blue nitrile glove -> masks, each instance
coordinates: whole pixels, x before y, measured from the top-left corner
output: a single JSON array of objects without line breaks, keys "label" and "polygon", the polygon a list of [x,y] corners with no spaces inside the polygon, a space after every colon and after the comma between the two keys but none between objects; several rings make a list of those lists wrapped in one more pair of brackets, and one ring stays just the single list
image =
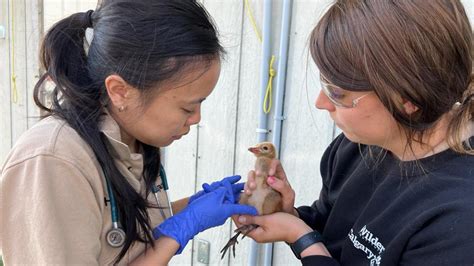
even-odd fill
[{"label": "blue nitrile glove", "polygon": [[239,196],[244,187],[244,183],[240,183],[234,184],[241,179],[241,175],[235,175],[233,176],[226,177],[219,181],[216,181],[210,184],[206,183],[205,182],[202,186],[203,190],[199,191],[190,197],[189,200],[188,204],[190,204],[195,200],[206,194],[215,190],[220,187],[227,187],[231,186],[233,192],[234,200],[231,202],[235,203],[239,200]]},{"label": "blue nitrile glove", "polygon": [[176,254],[180,254],[189,240],[199,233],[207,229],[221,225],[232,215],[240,215],[244,214],[251,215],[258,215],[257,210],[252,206],[236,204],[232,203],[233,197],[233,191],[227,187],[220,187],[211,192],[207,193],[194,201],[180,212],[169,218],[153,230],[153,236],[156,239],[163,235],[173,238],[179,243],[180,247]]}]

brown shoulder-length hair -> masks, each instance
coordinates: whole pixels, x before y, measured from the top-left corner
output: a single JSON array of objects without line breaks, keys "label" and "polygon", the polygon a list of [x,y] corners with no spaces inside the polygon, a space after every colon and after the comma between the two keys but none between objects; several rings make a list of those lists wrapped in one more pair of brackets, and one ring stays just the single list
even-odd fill
[{"label": "brown shoulder-length hair", "polygon": [[[458,152],[474,154],[473,148],[462,144],[462,131],[466,124],[474,117],[474,91],[472,69],[472,30],[464,8],[459,0],[407,0],[399,1],[377,0],[338,0],[329,8],[312,32],[310,40],[310,48],[311,54],[322,75],[332,83],[342,88],[353,91],[374,91],[381,101],[391,113],[408,138],[408,144],[410,148],[413,141],[423,143],[423,137],[430,132],[441,117],[449,112],[453,113],[449,126],[447,140],[451,148]],[[408,100],[420,109],[416,112],[410,115],[405,112],[400,99]]]}]

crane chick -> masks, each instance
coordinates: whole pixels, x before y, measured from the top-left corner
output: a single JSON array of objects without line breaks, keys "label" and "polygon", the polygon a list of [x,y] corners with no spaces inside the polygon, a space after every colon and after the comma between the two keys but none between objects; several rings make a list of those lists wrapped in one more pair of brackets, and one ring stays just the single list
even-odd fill
[{"label": "crane chick", "polygon": [[[266,181],[269,174],[270,167],[272,160],[276,158],[276,148],[271,142],[263,142],[247,149],[256,156],[255,169],[255,179],[256,187],[249,196],[245,193],[241,193],[239,203],[254,206],[260,215],[265,215],[280,211],[282,210],[282,199],[281,194],[269,186]],[[242,239],[250,232],[259,226],[258,225],[245,225],[236,229],[236,233],[227,243],[221,251],[222,255],[221,259],[224,257],[228,249],[232,247],[234,258],[235,256],[235,246],[238,242],[237,239],[240,234],[243,234]]]}]

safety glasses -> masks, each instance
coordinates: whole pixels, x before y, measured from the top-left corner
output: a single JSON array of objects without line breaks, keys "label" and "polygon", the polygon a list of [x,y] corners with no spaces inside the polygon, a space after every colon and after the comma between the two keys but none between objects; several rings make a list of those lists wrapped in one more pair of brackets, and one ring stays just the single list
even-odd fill
[{"label": "safety glasses", "polygon": [[329,84],[323,76],[320,77],[321,83],[321,87],[324,93],[335,106],[343,108],[352,108],[356,107],[360,100],[373,92],[369,92],[354,99],[350,92],[332,84]]}]

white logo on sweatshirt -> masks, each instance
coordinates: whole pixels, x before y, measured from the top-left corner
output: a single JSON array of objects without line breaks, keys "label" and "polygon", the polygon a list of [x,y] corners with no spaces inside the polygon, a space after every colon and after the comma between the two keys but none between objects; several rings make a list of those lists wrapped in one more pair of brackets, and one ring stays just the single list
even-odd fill
[{"label": "white logo on sweatshirt", "polygon": [[[366,227],[365,224],[362,229],[355,235],[352,228],[348,235],[353,244],[355,248],[360,250],[364,252],[367,256],[370,261],[370,266],[376,265],[380,265],[381,261],[381,254],[385,251],[385,247],[380,243],[379,238],[373,235]],[[360,238],[363,242],[361,244]]]}]

